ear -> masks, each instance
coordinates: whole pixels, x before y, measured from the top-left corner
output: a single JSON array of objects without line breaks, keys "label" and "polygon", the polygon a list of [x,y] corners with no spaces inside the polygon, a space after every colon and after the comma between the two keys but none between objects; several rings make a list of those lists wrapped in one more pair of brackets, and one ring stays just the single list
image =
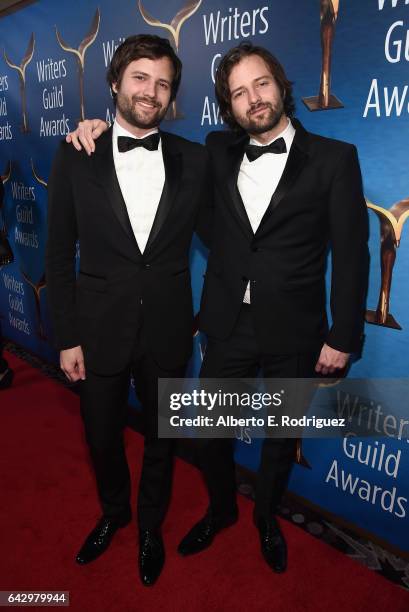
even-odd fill
[{"label": "ear", "polygon": [[112,91],[116,94],[118,93],[117,82],[113,83],[112,84]]}]

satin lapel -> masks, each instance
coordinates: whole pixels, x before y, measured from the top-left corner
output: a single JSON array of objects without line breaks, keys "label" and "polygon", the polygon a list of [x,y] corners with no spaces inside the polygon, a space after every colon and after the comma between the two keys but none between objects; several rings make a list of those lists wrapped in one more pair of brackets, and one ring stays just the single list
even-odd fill
[{"label": "satin lapel", "polygon": [[155,217],[146,247],[145,252],[150,248],[160,232],[171,209],[180,186],[182,174],[183,166],[182,154],[178,151],[173,151],[166,132],[161,132],[161,142],[165,173],[165,182]]},{"label": "satin lapel", "polygon": [[225,168],[222,172],[222,177],[226,176],[224,189],[227,190],[228,201],[231,202],[233,209],[233,213],[237,216],[239,221],[245,232],[252,237],[253,235],[253,231],[239,190],[237,184],[241,164],[243,157],[244,145],[246,140],[242,138],[239,142],[232,144],[226,151],[226,164]]},{"label": "satin lapel", "polygon": [[266,211],[263,217],[256,233],[260,235],[266,228],[266,224],[271,217],[273,212],[287,194],[297,179],[308,158],[307,147],[308,141],[308,137],[307,133],[298,121],[293,120],[294,127],[296,128],[296,132],[283,173]]},{"label": "satin lapel", "polygon": [[108,201],[109,201],[114,213],[123,229],[140,253],[129,218],[125,202],[120,188],[115,169],[112,146],[112,128],[102,135],[96,144],[96,148],[92,158],[93,165],[99,180],[105,190]]}]

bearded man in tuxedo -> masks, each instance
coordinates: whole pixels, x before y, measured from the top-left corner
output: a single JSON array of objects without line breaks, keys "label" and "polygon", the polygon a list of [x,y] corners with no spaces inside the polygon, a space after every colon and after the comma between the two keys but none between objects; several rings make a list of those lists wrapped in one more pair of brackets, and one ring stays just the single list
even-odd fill
[{"label": "bearded man in tuxedo", "polygon": [[[309,378],[319,375],[338,374],[347,367],[351,353],[360,351],[363,331],[369,260],[368,249],[368,218],[356,148],[352,145],[309,133],[294,116],[294,104],[291,84],[278,60],[266,49],[246,42],[230,50],[222,59],[217,70],[215,88],[222,118],[231,130],[210,133],[206,139],[215,196],[208,204],[213,213],[213,231],[200,312],[200,328],[209,337],[201,373],[202,378],[252,378],[260,369],[264,378]],[[287,565],[287,548],[276,515],[295,458],[296,438],[265,438],[256,480],[254,521],[259,533],[262,555],[275,572],[284,572]],[[230,440],[213,440],[204,445],[202,466],[210,497],[209,510],[180,543],[179,552],[187,556],[209,547],[219,530],[237,521],[232,444]],[[332,326],[327,321],[325,272],[329,245],[332,252],[331,302]]]},{"label": "bearded man in tuxedo", "polygon": [[[115,532],[131,522],[130,477],[123,440],[130,375],[134,376],[136,392],[142,404],[145,437],[142,469],[138,497],[139,566],[142,583],[149,586],[156,581],[164,565],[165,552],[160,529],[169,501],[172,472],[172,441],[157,438],[158,378],[183,377],[192,349],[193,312],[189,266],[189,250],[199,208],[199,194],[205,193],[207,156],[203,146],[158,129],[177,92],[181,76],[181,62],[166,39],[149,35],[128,37],[115,51],[107,76],[116,107],[116,118],[112,128],[102,135],[91,158],[63,142],[56,155],[49,183],[49,230],[47,250],[47,286],[56,344],[60,351],[61,367],[71,381],[81,381],[81,410],[102,509],[102,516],[83,544],[76,558],[79,565],[93,561],[107,549]],[[75,272],[76,242],[80,243],[80,269],[77,279]]]}]

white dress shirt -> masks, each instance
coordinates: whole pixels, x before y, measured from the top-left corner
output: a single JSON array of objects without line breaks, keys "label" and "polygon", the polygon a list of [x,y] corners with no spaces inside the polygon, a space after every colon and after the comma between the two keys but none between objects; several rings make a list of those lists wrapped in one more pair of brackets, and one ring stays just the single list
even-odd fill
[{"label": "white dress shirt", "polygon": [[[249,161],[245,153],[240,168],[237,185],[245,207],[253,231],[255,234],[270,203],[272,197],[277,187],[283,173],[294,137],[295,130],[289,119],[287,127],[270,142],[262,145],[254,138],[250,139],[250,144],[260,146],[267,146],[276,140],[281,137],[284,139],[287,151],[281,154],[271,153],[267,153],[252,162]],[[248,283],[243,301],[250,304],[250,283]]]},{"label": "white dress shirt", "polygon": [[[136,137],[125,129],[115,120],[112,133],[113,143],[113,153],[115,169],[120,187],[126,206],[131,225],[140,250],[143,254],[145,249],[152,227],[165,182],[165,171],[162,153],[161,140],[157,151],[149,151],[141,146],[123,153],[118,151],[117,140],[118,136]],[[145,135],[157,132],[157,128]]]}]

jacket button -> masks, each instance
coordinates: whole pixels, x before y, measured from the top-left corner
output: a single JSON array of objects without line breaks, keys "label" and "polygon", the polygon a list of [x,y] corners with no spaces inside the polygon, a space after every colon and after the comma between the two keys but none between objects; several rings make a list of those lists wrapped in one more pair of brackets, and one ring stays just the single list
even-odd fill
[{"label": "jacket button", "polygon": [[258,252],[259,250],[259,248],[255,246],[252,246],[251,248],[252,252]]}]

